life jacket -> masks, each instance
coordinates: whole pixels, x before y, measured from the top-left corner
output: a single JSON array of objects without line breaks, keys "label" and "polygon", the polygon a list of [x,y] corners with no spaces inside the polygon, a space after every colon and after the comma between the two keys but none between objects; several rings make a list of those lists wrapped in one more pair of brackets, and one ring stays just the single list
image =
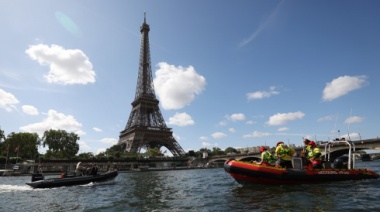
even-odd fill
[{"label": "life jacket", "polygon": [[279,144],[281,145],[280,148],[280,152],[279,150],[280,156],[286,156],[284,155],[292,156],[292,151],[288,146],[284,144]]},{"label": "life jacket", "polygon": [[294,150],[286,145],[284,144],[279,144],[277,153],[280,158],[284,160],[291,160],[292,155],[293,157],[294,151]]},{"label": "life jacket", "polygon": [[310,159],[314,157],[314,159],[313,164],[320,164],[321,162],[321,155],[322,157],[320,149],[317,147],[314,148],[311,148],[308,153],[307,158]]},{"label": "life jacket", "polygon": [[264,156],[263,157],[263,162],[268,163],[272,163],[276,161],[276,160],[275,156],[271,154],[268,150],[267,150],[263,152]]}]

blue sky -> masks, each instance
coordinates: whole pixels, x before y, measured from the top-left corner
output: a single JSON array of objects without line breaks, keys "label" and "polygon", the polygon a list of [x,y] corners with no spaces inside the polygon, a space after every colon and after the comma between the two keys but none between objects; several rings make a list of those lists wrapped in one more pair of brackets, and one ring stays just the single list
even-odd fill
[{"label": "blue sky", "polygon": [[7,135],[12,132],[36,132],[42,137],[43,132],[51,128],[74,132],[80,135],[80,152],[101,152],[117,143],[120,131],[124,129],[132,109],[131,103],[134,99],[137,79],[140,47],[140,28],[146,11],[146,21],[150,26],[150,44],[152,68],[156,93],[164,119],[185,151],[203,148],[250,147],[264,145],[273,146],[279,141],[301,145],[303,136],[316,140],[328,140],[349,133],[352,140],[375,138],[380,135],[379,91],[380,87],[380,1],[257,1],[253,0],[239,1],[214,0],[206,1],[176,1],[172,0],[154,1],[107,1],[93,0],[41,1],[2,0],[0,4],[0,24],[1,28],[0,53],[0,125]]}]

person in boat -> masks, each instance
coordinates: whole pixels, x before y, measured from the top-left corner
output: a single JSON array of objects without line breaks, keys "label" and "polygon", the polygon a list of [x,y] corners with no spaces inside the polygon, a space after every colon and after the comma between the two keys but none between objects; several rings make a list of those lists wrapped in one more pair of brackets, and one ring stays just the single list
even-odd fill
[{"label": "person in boat", "polygon": [[85,165],[84,168],[83,175],[87,175],[91,174],[91,168],[89,164]]},{"label": "person in boat", "polygon": [[308,151],[307,158],[310,162],[311,163],[313,168],[318,168],[318,169],[322,168],[322,163],[321,156],[322,156],[320,148],[318,148],[315,142],[311,141],[310,140],[308,147]]},{"label": "person in boat", "polygon": [[256,164],[268,166],[274,166],[274,164],[273,164],[276,160],[275,156],[271,154],[265,146],[261,146],[260,149],[261,157],[261,161],[259,162],[254,163]]},{"label": "person in boat", "polygon": [[311,144],[309,143],[313,141],[310,140],[305,138],[304,141],[304,145],[305,145],[302,151],[301,152],[301,157],[303,161],[303,163],[305,166],[309,166],[307,165],[311,163],[310,162],[307,158],[308,152],[309,154],[310,148],[311,148],[309,144]]},{"label": "person in boat", "polygon": [[93,163],[90,174],[93,175],[97,175],[98,169],[97,165],[95,164],[97,163]]},{"label": "person in boat", "polygon": [[75,174],[77,176],[81,176],[82,175],[84,170],[85,170],[81,162],[78,162],[76,167]]},{"label": "person in boat", "polygon": [[277,157],[278,158],[276,164],[277,165],[282,166],[280,167],[293,168],[291,159],[295,153],[295,150],[292,148],[284,144],[285,143],[281,141],[277,143],[276,147],[275,154]]},{"label": "person in boat", "polygon": [[303,149],[301,153],[301,157],[305,157],[308,153],[309,149],[310,149],[309,144],[311,141],[308,139],[304,139],[304,143],[305,147]]}]

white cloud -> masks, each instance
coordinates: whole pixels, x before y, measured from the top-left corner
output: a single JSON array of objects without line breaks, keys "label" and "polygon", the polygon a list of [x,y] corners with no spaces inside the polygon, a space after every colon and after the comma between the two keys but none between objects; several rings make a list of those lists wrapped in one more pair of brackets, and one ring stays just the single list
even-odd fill
[{"label": "white cloud", "polygon": [[273,95],[277,95],[280,93],[274,89],[276,89],[277,88],[273,86],[271,87],[270,87],[269,91],[258,91],[250,93],[247,93],[246,95],[248,100],[253,100],[257,99],[268,98],[272,96]]},{"label": "white cloud", "polygon": [[96,132],[102,132],[102,129],[95,127],[93,127],[93,130]]},{"label": "white cloud", "polygon": [[5,91],[1,89],[0,90],[0,108],[2,108],[6,110],[8,112],[12,112],[10,111],[16,110],[16,106],[19,102],[19,100],[12,94]]},{"label": "white cloud", "polygon": [[228,128],[229,132],[234,133],[237,131],[233,128],[229,128],[229,130]]},{"label": "white cloud", "polygon": [[231,119],[233,121],[244,121],[246,119],[245,115],[241,113],[236,113],[238,114],[233,114],[228,118]]},{"label": "white cloud", "polygon": [[93,69],[92,65],[88,58],[81,50],[77,49],[65,49],[62,47],[54,44],[50,46],[42,44],[30,46],[25,52],[27,54],[34,60],[36,60],[39,64],[44,65],[48,65],[50,68],[49,72],[44,76],[49,83],[68,84],[80,84],[95,83],[95,73]]},{"label": "white cloud", "polygon": [[361,137],[359,133],[348,133],[350,134],[341,135],[341,138],[345,138],[347,140],[352,140],[361,139]]},{"label": "white cloud", "polygon": [[195,99],[196,95],[198,95],[205,89],[206,81],[204,77],[198,74],[192,66],[185,68],[181,66],[176,67],[176,66],[168,64],[164,62],[160,62],[158,65],[159,69],[155,72],[156,76],[154,82],[155,90],[160,99],[161,104],[164,109],[179,109],[184,107],[189,104]]},{"label": "white cloud", "polygon": [[287,122],[299,119],[301,119],[306,115],[302,112],[298,111],[299,112],[285,113],[278,113],[270,117],[268,122],[266,124],[270,125],[271,126],[276,126],[286,124]]},{"label": "white cloud", "polygon": [[332,115],[328,115],[330,116],[325,116],[318,119],[317,121],[320,122],[326,121],[330,121],[336,118],[336,116]]},{"label": "white cloud", "polygon": [[211,135],[214,139],[219,139],[227,136],[227,135],[221,132],[216,132]]},{"label": "white cloud", "polygon": [[274,22],[279,10],[280,10],[281,6],[283,1],[280,1],[277,5],[269,15],[269,16],[261,21],[258,27],[250,36],[250,37],[244,39],[239,45],[241,47],[242,47],[248,44],[254,40],[259,34],[273,22]]},{"label": "white cloud", "polygon": [[22,108],[23,112],[29,115],[37,115],[39,114],[38,109],[33,106],[29,105],[23,105]]},{"label": "white cloud", "polygon": [[208,137],[204,136],[202,136],[198,139],[203,140],[208,140]]},{"label": "white cloud", "polygon": [[202,142],[202,146],[204,147],[208,147],[212,145],[211,144],[206,142]]},{"label": "white cloud", "polygon": [[243,138],[247,138],[262,137],[266,137],[271,135],[270,133],[264,132],[253,131],[253,132],[249,134],[243,135]]},{"label": "white cloud", "polygon": [[91,147],[85,142],[81,140],[79,140],[76,142],[80,145],[79,146],[80,151],[84,150],[88,151],[91,150]]},{"label": "white cloud", "polygon": [[169,118],[169,122],[168,123],[173,125],[182,126],[194,125],[195,122],[193,121],[191,116],[186,113],[176,113],[174,116]]},{"label": "white cloud", "polygon": [[246,124],[250,125],[255,124],[255,122],[251,120],[249,121],[247,121]]},{"label": "white cloud", "polygon": [[361,123],[364,119],[365,118],[357,116],[353,116],[348,118],[347,118],[344,123],[347,124],[357,123]]},{"label": "white cloud", "polygon": [[220,121],[220,123],[219,121],[217,125],[220,126],[226,126],[227,124],[227,122],[225,121]]},{"label": "white cloud", "polygon": [[289,130],[287,127],[282,127],[277,130],[280,132],[281,132]]},{"label": "white cloud", "polygon": [[97,148],[96,154],[104,153],[106,150],[106,148],[99,148],[98,150]]},{"label": "white cloud", "polygon": [[104,138],[100,140],[100,142],[108,144],[113,145],[117,144],[117,140],[113,138]]},{"label": "white cloud", "polygon": [[42,137],[44,132],[51,129],[58,130],[64,130],[68,132],[73,132],[79,135],[86,135],[84,134],[86,133],[81,130],[82,124],[76,121],[74,117],[70,115],[66,115],[62,113],[58,113],[57,111],[53,110],[49,110],[47,114],[47,118],[42,121],[42,122],[31,124],[24,126],[20,127],[21,130],[28,132],[36,132],[40,136]]},{"label": "white cloud", "polygon": [[337,78],[326,84],[326,86],[323,91],[323,97],[322,97],[324,101],[331,101],[335,99],[345,95],[352,91],[356,90],[362,87],[363,87],[366,82],[366,76],[343,76]]}]

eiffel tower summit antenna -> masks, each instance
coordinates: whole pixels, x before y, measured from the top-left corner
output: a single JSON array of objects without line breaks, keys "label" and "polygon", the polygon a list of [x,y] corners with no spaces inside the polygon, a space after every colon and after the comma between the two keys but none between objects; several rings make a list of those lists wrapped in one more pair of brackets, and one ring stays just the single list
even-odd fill
[{"label": "eiffel tower summit antenna", "polygon": [[136,86],[135,99],[131,104],[132,108],[129,118],[124,130],[120,132],[118,144],[122,145],[126,152],[138,153],[143,148],[147,150],[150,148],[158,148],[165,147],[175,156],[184,156],[185,152],[173,136],[172,129],[167,127],[159,107],[159,100],[157,100],[155,93],[151,68],[149,40],[149,34],[150,28],[146,21],[146,13],[144,13],[144,23],[140,26],[141,38],[140,59],[139,64],[138,77]]}]

